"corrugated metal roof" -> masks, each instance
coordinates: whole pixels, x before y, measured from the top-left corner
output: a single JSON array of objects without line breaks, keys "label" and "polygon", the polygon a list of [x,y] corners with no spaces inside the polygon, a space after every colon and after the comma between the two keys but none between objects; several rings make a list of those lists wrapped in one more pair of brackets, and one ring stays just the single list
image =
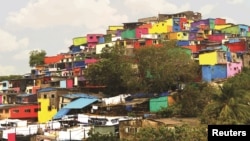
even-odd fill
[{"label": "corrugated metal roof", "polygon": [[59,119],[63,117],[65,115],[71,110],[69,109],[62,108],[62,110],[61,108],[53,118],[54,119]]},{"label": "corrugated metal roof", "polygon": [[37,91],[40,92],[47,92],[56,90],[56,88],[52,88],[51,87],[47,88],[43,88]]},{"label": "corrugated metal roof", "polygon": [[63,97],[68,98],[73,98],[71,99],[78,98],[87,98],[91,99],[94,98],[94,99],[98,97],[96,97],[88,94],[81,93],[77,93],[79,94],[69,94],[63,95]]},{"label": "corrugated metal roof", "polygon": [[17,97],[27,97],[32,95],[36,95],[34,94],[18,94]]},{"label": "corrugated metal roof", "polygon": [[65,106],[62,108],[71,109],[81,109],[97,101],[98,99],[91,98],[93,99],[87,98],[79,98],[69,103]]}]

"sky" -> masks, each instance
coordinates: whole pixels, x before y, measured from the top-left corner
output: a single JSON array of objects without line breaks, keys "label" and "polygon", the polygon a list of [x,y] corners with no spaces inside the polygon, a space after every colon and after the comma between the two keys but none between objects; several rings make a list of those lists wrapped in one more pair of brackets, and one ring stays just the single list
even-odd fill
[{"label": "sky", "polygon": [[58,54],[67,52],[69,50],[69,46],[73,44],[73,38],[78,37],[83,37],[87,34],[105,34],[109,26],[118,25],[123,25],[123,23],[136,22],[141,18],[156,16],[159,14],[172,14],[187,11],[201,12],[202,16],[202,19],[213,18],[225,18],[227,23],[243,24],[250,25],[250,17],[246,15],[250,12],[250,0],[153,0],[71,0],[0,0],[0,76],[13,75],[23,75],[30,72],[32,68],[29,65],[29,52],[33,50],[45,50],[47,54],[46,56],[54,56]]}]

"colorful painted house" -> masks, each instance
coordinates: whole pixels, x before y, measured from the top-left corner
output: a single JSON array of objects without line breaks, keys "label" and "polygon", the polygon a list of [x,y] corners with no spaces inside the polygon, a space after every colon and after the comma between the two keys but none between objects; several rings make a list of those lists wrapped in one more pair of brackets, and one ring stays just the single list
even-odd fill
[{"label": "colorful painted house", "polygon": [[123,25],[111,25],[113,26],[108,26],[108,28],[106,32],[107,34],[111,34],[113,36],[118,36],[120,31],[122,31],[124,29]]},{"label": "colorful painted house", "polygon": [[101,36],[102,38],[104,34],[87,34],[86,36],[87,40],[87,44],[88,48],[95,48],[95,45],[98,44],[99,39]]},{"label": "colorful painted house", "polygon": [[72,39],[73,41],[73,45],[75,46],[86,45],[87,43],[87,38],[85,37],[76,37]]},{"label": "colorful painted house", "polygon": [[[48,88],[44,88],[39,90],[38,93],[37,98],[38,96],[38,103],[39,107],[38,116],[38,122],[40,123],[44,123],[50,120],[52,120],[53,116],[56,114],[60,107],[59,102],[59,97],[62,95],[67,94],[71,91],[68,89],[58,88],[54,88],[50,87]],[[44,116],[45,115],[47,116]]]},{"label": "colorful painted house", "polygon": [[222,42],[226,37],[226,35],[224,34],[213,34],[211,35],[207,35],[208,40],[210,41],[219,42],[217,43],[222,43]]},{"label": "colorful painted house", "polygon": [[134,29],[127,29],[123,31],[122,31],[121,35],[122,39],[135,39],[136,37],[136,30]]},{"label": "colorful painted house", "polygon": [[27,104],[23,105],[18,105],[14,106],[9,109],[9,118],[12,119],[26,119],[34,121],[37,121],[38,113],[39,108],[37,104]]},{"label": "colorful painted house", "polygon": [[202,65],[202,81],[209,82],[216,81],[214,80],[226,79],[227,77],[227,64],[216,64],[214,65]]},{"label": "colorful painted house", "polygon": [[227,52],[223,51],[213,50],[206,50],[204,51],[200,51],[199,56],[199,64],[202,65],[210,65],[223,64],[227,64]]},{"label": "colorful painted house", "polygon": [[82,112],[87,113],[89,112],[90,114],[92,108],[91,104],[92,104],[98,101],[98,98],[93,96],[87,95],[89,94],[79,93],[73,93],[71,94],[66,94],[59,97],[59,106],[60,106],[58,111],[56,115],[52,117],[54,118],[52,119],[60,119],[64,116],[66,115],[70,115]]},{"label": "colorful painted house", "polygon": [[1,81],[0,84],[0,91],[4,92],[8,90],[9,88],[9,81],[5,80],[6,81]]},{"label": "colorful painted house", "polygon": [[142,25],[135,29],[136,34],[135,32],[136,35],[134,36],[139,39],[140,39],[142,34],[148,34],[149,32],[150,27],[151,29],[151,25],[151,24],[146,24],[149,25],[150,25],[150,26],[147,27],[147,26]]},{"label": "colorful painted house", "polygon": [[236,24],[238,25],[232,25],[232,26],[221,29],[221,32],[227,34],[231,34],[234,38],[235,36],[239,37],[237,36],[242,37],[246,37],[249,29],[248,25],[240,24]]},{"label": "colorful painted house", "polygon": [[168,107],[168,103],[167,96],[163,96],[165,97],[151,98],[149,103],[150,107],[150,112],[155,112],[159,111],[164,108],[167,108]]},{"label": "colorful painted house", "polygon": [[164,21],[161,22],[153,23],[151,29],[150,27],[148,33],[151,34],[159,34],[166,33],[171,30],[167,28],[171,27],[172,26],[168,26],[168,24]]},{"label": "colorful painted house", "polygon": [[228,62],[227,65],[227,78],[232,77],[241,72],[243,67],[243,63],[241,62],[236,63],[234,62]]},{"label": "colorful painted house", "polygon": [[233,40],[230,40],[229,38],[229,42],[225,42],[225,44],[224,45],[228,47],[231,52],[236,52],[234,53],[241,52],[246,52],[247,50],[247,42],[244,40],[239,40],[239,38],[236,42],[234,37]]}]

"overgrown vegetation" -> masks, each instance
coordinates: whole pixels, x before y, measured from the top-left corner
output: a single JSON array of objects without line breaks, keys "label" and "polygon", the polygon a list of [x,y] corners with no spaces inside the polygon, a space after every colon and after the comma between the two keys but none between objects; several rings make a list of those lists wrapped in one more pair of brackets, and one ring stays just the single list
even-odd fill
[{"label": "overgrown vegetation", "polygon": [[46,51],[44,50],[32,50],[34,51],[30,51],[29,62],[30,67],[33,67],[39,65],[43,65],[44,63],[44,59],[46,55]]}]

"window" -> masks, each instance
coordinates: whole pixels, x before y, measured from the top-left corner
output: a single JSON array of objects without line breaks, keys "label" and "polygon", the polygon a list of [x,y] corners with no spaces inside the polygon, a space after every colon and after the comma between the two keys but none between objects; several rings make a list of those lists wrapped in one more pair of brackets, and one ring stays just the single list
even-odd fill
[{"label": "window", "polygon": [[51,98],[55,98],[55,95],[53,94],[52,93]]},{"label": "window", "polygon": [[52,107],[51,109],[51,106],[48,106],[48,111],[51,111]]},{"label": "window", "polygon": [[40,108],[35,108],[34,111],[36,114],[38,112]]},{"label": "window", "polygon": [[129,133],[129,128],[127,126],[125,129],[125,133]]},{"label": "window", "polygon": [[45,93],[44,95],[44,99],[47,99],[47,95]]},{"label": "window", "polygon": [[5,109],[5,113],[8,113],[10,111],[7,109]]},{"label": "window", "polygon": [[4,110],[0,109],[0,113],[3,113],[3,111]]},{"label": "window", "polygon": [[29,109],[25,109],[24,112],[26,113],[30,113],[32,111]]},{"label": "window", "polygon": [[19,113],[19,111],[20,110],[17,109],[13,110],[13,113]]}]

